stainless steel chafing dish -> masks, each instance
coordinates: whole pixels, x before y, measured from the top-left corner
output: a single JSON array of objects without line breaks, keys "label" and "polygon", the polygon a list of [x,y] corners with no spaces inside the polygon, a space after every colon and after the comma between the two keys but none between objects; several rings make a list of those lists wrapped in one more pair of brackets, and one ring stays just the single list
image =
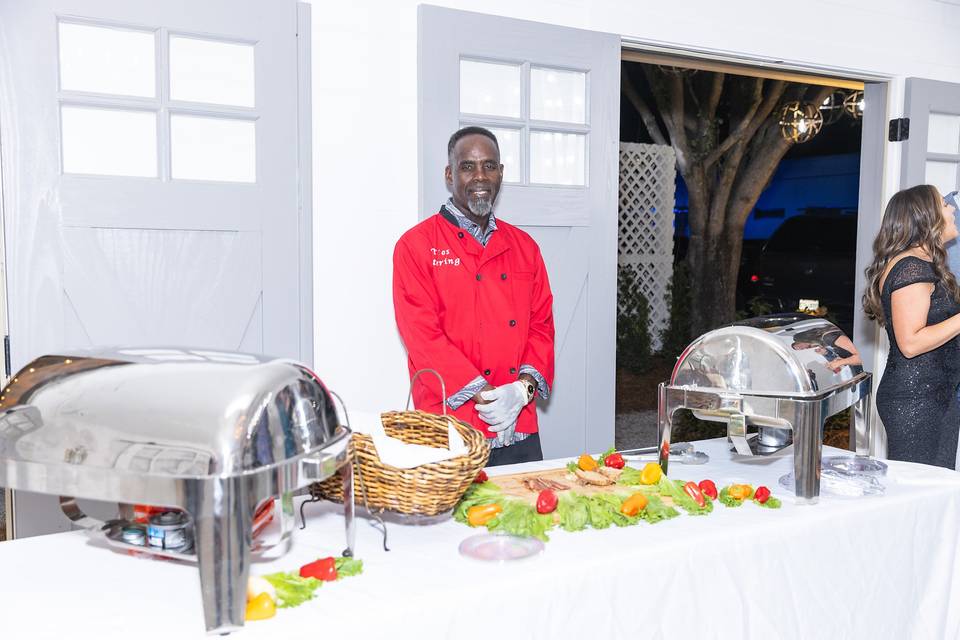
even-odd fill
[{"label": "stainless steel chafing dish", "polygon": [[868,455],[870,442],[869,407],[872,377],[859,366],[844,365],[834,371],[829,364],[850,354],[842,346],[848,342],[839,328],[825,320],[802,315],[789,314],[759,317],[706,333],[691,343],[679,357],[669,384],[660,384],[659,392],[660,463],[666,472],[669,461],[669,446],[674,413],[681,409],[690,409],[697,418],[726,423],[728,436],[736,453],[742,455],[768,455],[793,444],[795,491],[799,503],[815,503],[819,495],[823,424],[826,418],[854,406],[854,420],[851,426],[851,442],[858,455]]},{"label": "stainless steel chafing dish", "polygon": [[[36,359],[15,375],[0,399],[0,483],[9,488],[58,495],[65,515],[111,545],[197,563],[207,631],[223,633],[243,626],[250,554],[286,541],[295,526],[291,492],[343,469],[347,550],[351,554],[354,542],[352,472],[347,451],[350,430],[340,425],[329,392],[310,370],[298,363],[243,354],[181,349],[132,349],[120,351],[47,356]],[[131,527],[132,504],[156,505],[185,511],[191,545],[170,549],[126,544],[120,530]],[[251,530],[255,508],[273,498],[279,498],[279,532],[270,539],[253,541]],[[76,498],[122,502],[117,519],[104,522],[83,514]]]}]

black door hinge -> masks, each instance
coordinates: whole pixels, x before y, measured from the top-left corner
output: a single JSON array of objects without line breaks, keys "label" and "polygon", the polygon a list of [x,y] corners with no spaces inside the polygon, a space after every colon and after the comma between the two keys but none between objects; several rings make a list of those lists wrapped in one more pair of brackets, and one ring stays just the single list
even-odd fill
[{"label": "black door hinge", "polygon": [[5,334],[4,339],[4,367],[6,377],[10,377],[12,374],[11,362],[10,341],[10,336]]},{"label": "black door hinge", "polygon": [[906,141],[909,137],[909,118],[899,118],[893,119],[889,122],[888,140],[892,142]]}]

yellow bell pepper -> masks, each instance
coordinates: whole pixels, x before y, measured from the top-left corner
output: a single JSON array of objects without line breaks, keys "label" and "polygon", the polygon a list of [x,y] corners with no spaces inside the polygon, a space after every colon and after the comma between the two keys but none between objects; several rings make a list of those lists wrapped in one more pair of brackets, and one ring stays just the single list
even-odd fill
[{"label": "yellow bell pepper", "polygon": [[652,485],[658,483],[663,474],[662,469],[658,463],[650,462],[645,465],[641,472],[640,483],[646,485]]},{"label": "yellow bell pepper", "polygon": [[252,621],[268,619],[274,617],[276,613],[276,604],[269,594],[264,592],[258,595],[247,603],[245,614],[245,621]]}]

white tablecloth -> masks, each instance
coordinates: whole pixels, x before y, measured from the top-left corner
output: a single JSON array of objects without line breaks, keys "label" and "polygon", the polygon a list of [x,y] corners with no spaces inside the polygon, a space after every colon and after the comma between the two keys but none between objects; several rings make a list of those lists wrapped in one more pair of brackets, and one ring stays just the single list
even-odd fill
[{"label": "white tablecloth", "polygon": [[[720,638],[845,638],[938,639],[960,637],[960,474],[930,467],[890,462],[886,496],[853,500],[823,497],[817,506],[794,506],[776,480],[790,469],[791,458],[779,456],[734,462],[721,440],[697,443],[712,458],[708,466],[671,465],[672,477],[690,479],[713,478],[719,487],[733,480],[767,485],[786,500],[778,512],[747,504],[736,510],[717,504],[714,513],[704,517],[681,516],[665,523],[573,533],[554,530],[542,556],[506,565],[488,565],[459,556],[458,543],[475,532],[453,521],[427,526],[390,525],[390,553],[382,551],[379,533],[364,521],[358,522],[358,555],[364,562],[364,575],[322,586],[314,600],[247,626],[233,637],[284,639],[319,637],[388,638]],[[80,532],[0,543],[0,638],[205,638],[197,572],[193,566],[133,558],[94,545]],[[339,554],[344,545],[342,518],[332,504],[308,506],[308,529],[296,532],[291,552],[277,560],[253,565],[255,574],[292,569],[318,557]],[[552,468],[559,463],[547,461],[518,468]]]}]

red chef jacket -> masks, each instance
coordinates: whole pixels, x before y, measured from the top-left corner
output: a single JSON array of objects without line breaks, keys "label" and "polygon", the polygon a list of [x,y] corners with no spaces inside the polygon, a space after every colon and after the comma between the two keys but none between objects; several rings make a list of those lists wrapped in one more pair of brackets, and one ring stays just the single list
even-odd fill
[{"label": "red chef jacket", "polygon": [[[393,290],[396,322],[407,351],[411,378],[418,369],[433,368],[442,375],[448,397],[480,376],[495,387],[517,380],[521,365],[532,365],[552,387],[554,372],[554,330],[551,293],[547,273],[538,246],[527,233],[497,218],[497,228],[485,246],[438,213],[407,231],[397,242],[394,253]],[[412,394],[416,408],[438,414],[442,412],[440,386],[433,375],[421,374]],[[494,437],[476,411],[474,402],[470,399],[454,411],[447,411],[483,432],[486,437]],[[520,410],[515,431],[534,434],[539,429],[534,401]]]}]

